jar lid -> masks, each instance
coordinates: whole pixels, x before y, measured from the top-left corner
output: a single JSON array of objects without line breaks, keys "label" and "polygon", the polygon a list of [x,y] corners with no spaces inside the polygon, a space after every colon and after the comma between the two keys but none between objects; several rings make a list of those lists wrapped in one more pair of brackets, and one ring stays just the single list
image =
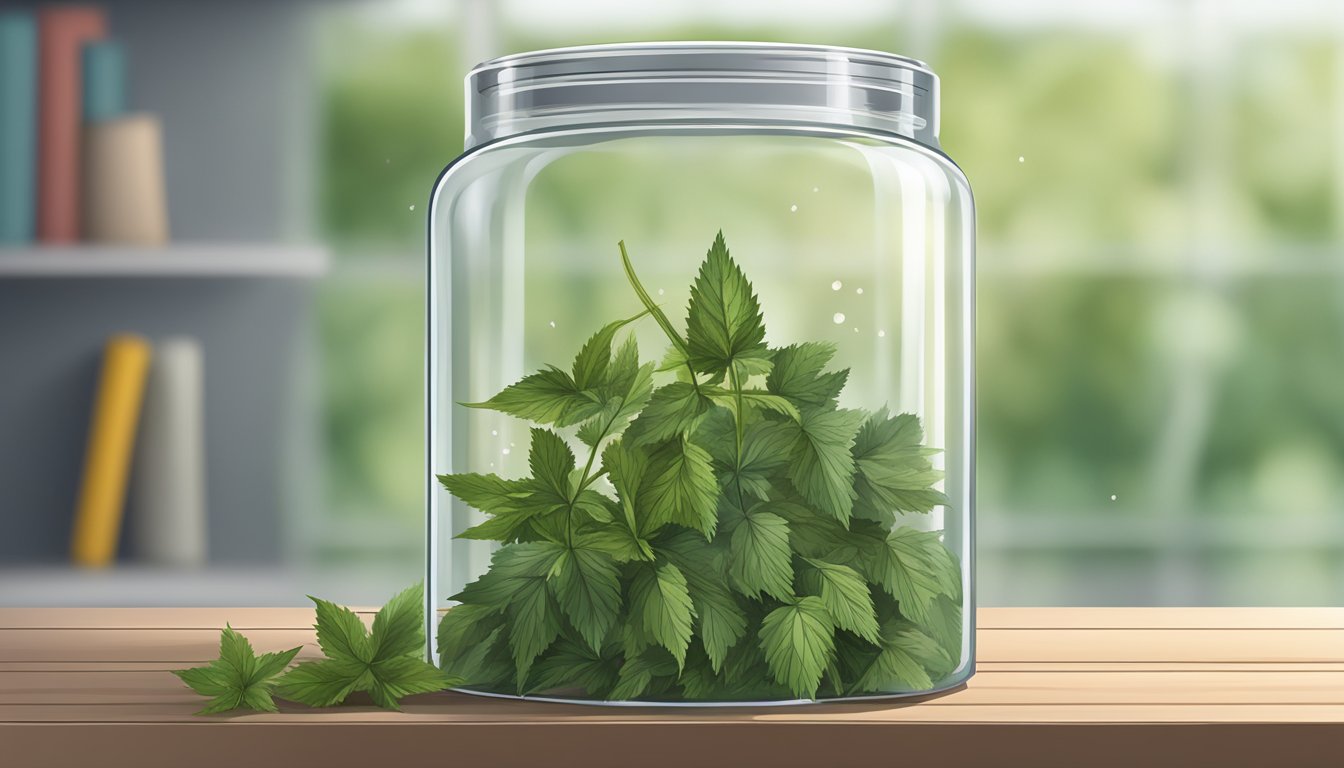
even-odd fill
[{"label": "jar lid", "polygon": [[467,75],[467,148],[527,132],[603,125],[672,122],[813,124],[858,129],[902,136],[936,148],[938,144],[938,78],[922,61],[878,51],[813,45],[736,42],[661,42],[559,48],[500,57],[478,65]]}]

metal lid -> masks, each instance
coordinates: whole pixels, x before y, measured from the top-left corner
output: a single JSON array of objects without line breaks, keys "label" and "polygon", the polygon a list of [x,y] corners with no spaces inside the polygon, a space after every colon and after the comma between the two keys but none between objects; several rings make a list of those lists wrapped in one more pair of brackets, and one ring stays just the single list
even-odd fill
[{"label": "metal lid", "polygon": [[921,61],[878,51],[813,45],[736,42],[662,42],[560,48],[501,57],[480,64],[467,76],[467,147],[531,131],[614,124],[700,121],[822,124],[898,135],[938,147],[938,77]]}]

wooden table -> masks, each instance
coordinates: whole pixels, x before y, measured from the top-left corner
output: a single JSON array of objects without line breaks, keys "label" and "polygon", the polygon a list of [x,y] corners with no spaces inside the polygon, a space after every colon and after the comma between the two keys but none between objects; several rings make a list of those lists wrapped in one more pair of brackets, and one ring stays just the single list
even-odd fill
[{"label": "wooden table", "polygon": [[875,702],[746,709],[620,709],[492,700],[449,693],[412,698],[400,714],[360,705],[320,711],[282,704],[281,714],[192,717],[203,702],[166,671],[205,662],[215,654],[219,628],[228,620],[264,652],[306,643],[303,656],[314,656],[311,610],[300,609],[0,609],[0,765],[18,767],[95,765],[178,766],[344,765],[398,768],[403,765],[688,767],[881,766],[1233,766],[1344,765],[1344,609],[981,609],[978,673],[965,688],[918,703]]}]

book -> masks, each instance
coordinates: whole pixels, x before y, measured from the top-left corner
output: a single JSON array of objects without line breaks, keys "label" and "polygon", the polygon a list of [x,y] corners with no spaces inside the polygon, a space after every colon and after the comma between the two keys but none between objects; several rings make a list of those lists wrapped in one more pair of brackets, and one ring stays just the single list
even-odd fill
[{"label": "book", "polygon": [[54,243],[76,242],[80,235],[80,207],[82,95],[82,47],[89,41],[103,38],[106,33],[106,21],[101,9],[90,6],[55,5],[42,8],[38,13],[39,90],[38,99],[39,136],[37,164],[37,209],[36,232],[38,240]]},{"label": "book", "polygon": [[204,566],[207,556],[203,398],[204,381],[201,345],[191,337],[170,337],[155,344],[150,365],[131,480],[128,533],[133,558],[149,563],[182,567]]},{"label": "book", "polygon": [[30,14],[18,12],[0,12],[0,244],[15,244],[32,242],[35,230],[35,156],[37,149],[37,99],[38,63],[36,23]]},{"label": "book", "polygon": [[126,113],[126,67],[124,47],[118,42],[107,40],[100,40],[85,44],[82,49],[82,118],[86,123],[117,118]]},{"label": "book", "polygon": [[150,344],[141,337],[124,334],[111,337],[106,344],[92,411],[82,477],[77,499],[70,555],[75,564],[87,567],[104,567],[115,559],[120,537],[127,485],[151,352]]},{"label": "book", "polygon": [[82,230],[86,239],[92,241],[163,245],[169,238],[160,123],[154,115],[138,114],[86,124],[84,128],[83,209]]}]

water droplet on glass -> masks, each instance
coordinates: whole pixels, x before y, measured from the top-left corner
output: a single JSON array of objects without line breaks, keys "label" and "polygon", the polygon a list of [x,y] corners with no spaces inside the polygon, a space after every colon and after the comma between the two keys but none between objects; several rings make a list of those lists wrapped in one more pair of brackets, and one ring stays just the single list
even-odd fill
[{"label": "water droplet on glass", "polygon": [[879,330],[877,334],[879,338],[885,337],[885,330]]},{"label": "water droplet on glass", "polygon": [[798,210],[798,206],[795,204],[790,206],[790,210],[791,212],[795,212]]},{"label": "water droplet on glass", "polygon": [[858,327],[854,327],[853,330],[856,333],[860,332]]},{"label": "water droplet on glass", "polygon": [[492,468],[496,465],[495,464],[494,462],[490,462],[489,465],[490,468]]},{"label": "water droplet on glass", "polygon": [[492,436],[498,436],[498,430],[492,430],[491,432]]},{"label": "water droplet on glass", "polygon": [[665,293],[664,289],[660,288],[657,293],[661,296]]},{"label": "water droplet on glass", "polygon": [[549,322],[549,326],[552,328],[556,328],[556,322],[552,320],[552,321]]},{"label": "water droplet on glass", "polygon": [[1020,163],[1024,163],[1025,159],[1024,156],[1019,156],[1018,158],[1018,162]]},{"label": "water droplet on glass", "polygon": [[510,447],[516,447],[516,444],[512,442],[510,442]]},{"label": "water droplet on glass", "polygon": [[833,317],[833,322],[838,325],[843,324],[846,318],[843,313],[835,313]]},{"label": "water droplet on glass", "polygon": [[842,282],[836,279],[831,285],[832,291],[839,291],[843,286]]},{"label": "water droplet on glass", "polygon": [[1112,501],[1116,501],[1117,500],[1117,496],[1116,494],[1112,494],[1110,497],[1111,502]]},{"label": "water droplet on glass", "polygon": [[857,288],[856,290],[856,294],[861,295],[865,292],[862,288]]},{"label": "water droplet on glass", "polygon": [[411,204],[409,207],[410,212],[415,210],[415,205]]},{"label": "water droplet on glass", "polygon": [[504,448],[503,450],[502,448],[502,454],[505,455],[509,455],[512,451],[508,448]]},{"label": "water droplet on glass", "polygon": [[815,193],[819,191],[819,187],[814,186],[811,191]]}]

